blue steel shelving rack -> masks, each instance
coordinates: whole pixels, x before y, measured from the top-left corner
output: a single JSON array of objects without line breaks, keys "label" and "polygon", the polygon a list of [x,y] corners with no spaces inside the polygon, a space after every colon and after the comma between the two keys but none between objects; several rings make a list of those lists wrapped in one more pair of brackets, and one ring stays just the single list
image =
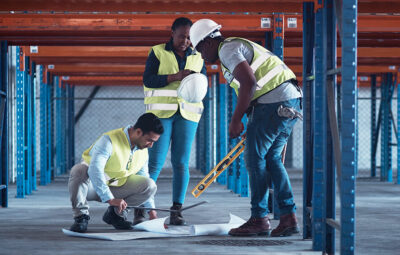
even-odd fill
[{"label": "blue steel shelving rack", "polygon": [[340,255],[355,254],[355,198],[356,154],[356,110],[357,68],[357,0],[344,0],[342,4],[342,31],[341,35],[342,39],[342,100],[347,103],[342,105],[341,131],[342,169],[340,179],[341,209],[340,220],[341,224],[340,233]]},{"label": "blue steel shelving rack", "polygon": [[20,65],[20,48],[16,46],[16,122],[17,160],[17,197],[21,198],[25,197],[26,193],[26,184],[25,182],[26,176],[25,166],[26,168],[25,143],[25,136],[26,138],[25,129],[25,111],[26,113],[25,104],[25,88],[26,84],[24,71],[21,70]]},{"label": "blue steel shelving rack", "polygon": [[[21,47],[16,47],[16,114],[17,154],[17,197],[22,198],[31,193],[36,189],[36,162],[36,154],[34,154],[33,146],[35,146],[36,135],[35,129],[35,89],[33,79],[35,72],[35,65],[29,66],[29,57],[23,57],[23,53]],[[23,63],[20,62],[22,58]]]},{"label": "blue steel shelving rack", "polygon": [[8,109],[7,105],[8,87],[8,74],[7,41],[1,41],[0,44],[0,207],[8,207],[8,131],[7,127],[8,119]]},{"label": "blue steel shelving rack", "polygon": [[[303,3],[303,54],[304,65],[303,69],[304,87],[304,112],[305,120],[303,133],[305,138],[304,173],[303,185],[304,189],[304,225],[303,238],[309,238],[312,234],[313,240],[313,250],[320,250],[327,254],[335,253],[335,228],[340,231],[340,244],[341,254],[354,254],[355,216],[354,200],[355,196],[356,154],[356,112],[357,60],[356,56],[357,42],[357,2],[353,0],[335,1],[331,0],[323,1],[316,1],[315,17],[313,17],[314,2]],[[334,108],[335,104],[333,100],[336,83],[335,75],[342,71],[342,81],[340,98],[345,104],[339,105],[340,99],[337,104],[340,123],[336,123],[336,118],[328,104]],[[339,184],[341,207],[340,224],[335,219],[335,193],[335,168],[332,153],[335,152],[336,165]],[[336,15],[342,42],[342,69],[336,69]],[[315,19],[315,57],[310,49],[314,39],[309,33],[313,33],[313,25],[311,19]],[[310,228],[310,205],[312,206],[312,228]],[[313,74],[313,59],[315,63],[315,78]],[[315,79],[314,91],[312,91],[312,79]],[[308,189],[312,179],[312,190]],[[340,135],[336,140],[330,137]],[[306,148],[308,144],[312,144],[312,148]],[[312,203],[310,204],[310,193],[312,194]],[[335,13],[333,6],[337,7]],[[340,133],[337,126],[341,128]],[[340,149],[341,153],[337,153]]]}]

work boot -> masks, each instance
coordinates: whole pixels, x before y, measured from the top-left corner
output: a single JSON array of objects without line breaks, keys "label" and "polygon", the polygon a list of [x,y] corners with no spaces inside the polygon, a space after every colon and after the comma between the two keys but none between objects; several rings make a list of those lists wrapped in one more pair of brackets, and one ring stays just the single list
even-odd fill
[{"label": "work boot", "polygon": [[271,233],[272,237],[289,236],[293,234],[299,233],[299,227],[297,221],[297,219],[294,213],[290,213],[292,214],[281,215],[279,224]]},{"label": "work boot", "polygon": [[[181,213],[182,212],[170,212],[170,225],[186,225],[186,223]],[[177,203],[173,203],[173,206],[169,209],[174,210],[180,210],[182,208],[182,204]]]},{"label": "work boot", "polygon": [[145,213],[145,209],[134,209],[134,216],[133,225],[139,224],[145,221],[146,220]]},{"label": "work boot", "polygon": [[109,206],[107,210],[103,216],[103,221],[114,226],[115,229],[124,230],[129,230],[133,229],[132,224],[132,223],[126,220],[126,215],[120,216],[115,212],[116,208],[117,207],[111,206]]},{"label": "work boot", "polygon": [[247,222],[240,226],[241,227],[231,229],[228,234],[234,236],[246,236],[261,235],[265,235],[269,236],[271,229],[269,218],[266,216],[267,217],[259,218],[251,217]]},{"label": "work boot", "polygon": [[71,231],[82,233],[86,232],[89,219],[90,219],[89,215],[83,214],[74,218],[75,222],[74,223],[70,228]]}]

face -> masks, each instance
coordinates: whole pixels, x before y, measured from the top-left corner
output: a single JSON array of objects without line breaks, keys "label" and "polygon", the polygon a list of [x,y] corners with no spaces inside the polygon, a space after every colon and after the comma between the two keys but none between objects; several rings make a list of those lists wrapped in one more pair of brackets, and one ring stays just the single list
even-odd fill
[{"label": "face", "polygon": [[216,51],[216,47],[214,47],[213,42],[208,38],[206,38],[206,39],[198,43],[197,47],[196,45],[196,50],[201,53],[202,56],[205,61],[209,63],[214,63],[216,62],[218,58],[218,54]]},{"label": "face", "polygon": [[161,135],[153,132],[151,132],[144,134],[143,134],[142,130],[138,128],[134,131],[137,132],[137,137],[135,143],[136,146],[140,149],[151,148],[155,142],[159,139],[160,136]]},{"label": "face", "polygon": [[191,42],[190,41],[189,36],[190,26],[179,26],[181,27],[177,27],[173,32],[172,30],[173,45],[174,49],[178,52],[184,52],[189,47]]}]

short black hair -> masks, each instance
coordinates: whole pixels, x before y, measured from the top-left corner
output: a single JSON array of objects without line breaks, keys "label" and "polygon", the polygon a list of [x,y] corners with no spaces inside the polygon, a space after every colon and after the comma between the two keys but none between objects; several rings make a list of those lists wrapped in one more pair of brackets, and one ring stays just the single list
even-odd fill
[{"label": "short black hair", "polygon": [[191,27],[193,23],[192,22],[191,20],[185,17],[180,17],[176,19],[175,20],[172,25],[172,30],[175,31],[178,27],[187,26]]},{"label": "short black hair", "polygon": [[152,113],[146,113],[142,115],[138,118],[138,119],[134,126],[134,129],[140,128],[142,130],[143,134],[146,134],[150,132],[153,132],[161,135],[164,131],[163,125],[158,117]]}]

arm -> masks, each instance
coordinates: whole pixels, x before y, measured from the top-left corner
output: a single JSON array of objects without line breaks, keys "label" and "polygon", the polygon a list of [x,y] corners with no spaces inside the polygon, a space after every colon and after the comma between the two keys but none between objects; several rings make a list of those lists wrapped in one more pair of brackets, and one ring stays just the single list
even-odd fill
[{"label": "arm", "polygon": [[122,199],[116,199],[113,195],[108,186],[104,174],[104,169],[106,164],[112,153],[112,144],[110,138],[107,136],[102,136],[94,145],[91,151],[91,161],[89,166],[88,173],[90,179],[96,192],[99,196],[102,202],[106,202],[113,206],[119,207],[119,211],[124,210],[127,206],[126,202]]},{"label": "arm", "polygon": [[170,83],[174,81],[180,81],[185,77],[190,74],[191,70],[180,70],[178,73],[169,75],[159,75],[158,72],[160,62],[156,56],[155,55],[153,50],[152,50],[149,55],[146,61],[146,65],[145,70],[143,76],[143,82],[147,88],[161,88],[166,86]]},{"label": "arm", "polygon": [[146,87],[151,88],[159,88],[164,87],[170,83],[166,80],[168,75],[158,75],[158,71],[160,63],[160,62],[155,55],[153,50],[152,49],[146,61],[145,72],[144,70],[143,78],[143,82]]},{"label": "arm", "polygon": [[246,111],[249,106],[254,94],[257,82],[252,70],[247,61],[243,61],[238,64],[235,68],[233,72],[233,76],[239,81],[240,85],[237,103],[236,107],[233,114],[231,122],[229,126],[229,134],[231,138],[238,137],[243,130],[243,125],[241,120]]}]

